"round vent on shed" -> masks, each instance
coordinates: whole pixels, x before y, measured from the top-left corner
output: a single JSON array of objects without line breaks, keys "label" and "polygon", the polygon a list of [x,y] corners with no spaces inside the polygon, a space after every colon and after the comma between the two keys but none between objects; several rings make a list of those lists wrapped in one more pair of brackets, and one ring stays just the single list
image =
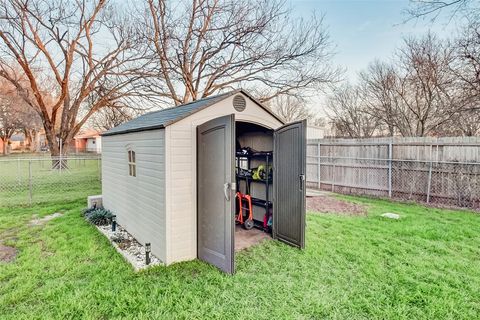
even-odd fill
[{"label": "round vent on shed", "polygon": [[245,98],[241,95],[236,95],[233,100],[233,105],[236,111],[241,112],[245,110],[246,106],[246,102]]}]

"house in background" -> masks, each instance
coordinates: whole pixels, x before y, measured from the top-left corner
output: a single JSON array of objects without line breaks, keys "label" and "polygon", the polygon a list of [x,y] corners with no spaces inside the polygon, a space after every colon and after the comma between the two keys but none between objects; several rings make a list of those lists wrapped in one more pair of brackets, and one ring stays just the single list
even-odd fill
[{"label": "house in background", "polygon": [[25,140],[25,136],[23,133],[19,133],[17,134],[13,134],[10,139],[10,150],[15,151],[24,151],[26,146]]},{"label": "house in background", "polygon": [[101,144],[101,132],[92,129],[88,129],[75,136],[74,141],[75,139],[75,152],[79,153],[80,152],[88,152],[101,153],[102,149]]}]

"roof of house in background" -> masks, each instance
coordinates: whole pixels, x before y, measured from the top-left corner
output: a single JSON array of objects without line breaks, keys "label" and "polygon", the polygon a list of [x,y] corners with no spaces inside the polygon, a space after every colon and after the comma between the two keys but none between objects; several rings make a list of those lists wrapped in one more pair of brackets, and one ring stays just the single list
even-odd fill
[{"label": "roof of house in background", "polygon": [[93,138],[101,136],[102,133],[96,130],[92,129],[87,129],[82,131],[73,138],[78,139],[84,139]]},{"label": "roof of house in background", "polygon": [[238,93],[243,93],[257,104],[264,109],[282,123],[285,123],[268,108],[260,103],[249,94],[242,89],[204,98],[182,105],[168,108],[152,112],[145,114],[111,129],[102,134],[102,136],[106,136],[141,131],[159,129],[163,128],[206,108],[231,96]]},{"label": "roof of house in background", "polygon": [[15,134],[11,136],[10,141],[20,141],[20,142],[25,140],[25,135],[22,133],[18,133],[20,134]]}]

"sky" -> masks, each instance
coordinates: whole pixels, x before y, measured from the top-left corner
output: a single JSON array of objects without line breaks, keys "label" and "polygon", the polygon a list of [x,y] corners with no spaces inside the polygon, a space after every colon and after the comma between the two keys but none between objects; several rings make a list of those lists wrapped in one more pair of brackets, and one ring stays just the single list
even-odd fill
[{"label": "sky", "polygon": [[[324,22],[333,45],[335,54],[332,60],[333,65],[339,66],[345,70],[344,80],[353,83],[358,79],[357,74],[367,67],[369,63],[376,59],[387,60],[391,58],[395,49],[401,45],[405,37],[425,35],[429,30],[442,38],[447,38],[456,32],[458,26],[447,18],[447,11],[444,16],[440,15],[434,23],[429,19],[404,22],[408,19],[404,12],[409,5],[409,0],[288,0],[295,15],[306,18],[310,16],[313,12],[324,15]],[[325,109],[327,93],[319,93],[318,95],[309,99],[307,105],[320,117],[326,117]]]},{"label": "sky", "polygon": [[425,21],[411,21],[403,24],[407,17],[402,11],[408,7],[409,0],[289,0],[294,13],[308,18],[312,11],[325,15],[324,20],[336,53],[332,62],[346,68],[346,78],[351,81],[355,81],[357,73],[368,66],[374,59],[387,59],[392,56],[393,51],[402,44],[403,38],[414,35],[420,36],[431,30],[441,37],[445,37],[454,32],[456,27],[454,23],[446,23],[447,19],[439,19],[435,22]]}]

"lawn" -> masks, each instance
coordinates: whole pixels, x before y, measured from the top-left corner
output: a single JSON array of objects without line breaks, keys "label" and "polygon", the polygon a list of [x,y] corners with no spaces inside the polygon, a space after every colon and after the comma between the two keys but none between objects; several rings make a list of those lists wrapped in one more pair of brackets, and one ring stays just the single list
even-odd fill
[{"label": "lawn", "polygon": [[7,157],[0,157],[0,205],[7,206],[35,203],[62,201],[75,199],[96,193],[100,193],[100,161],[96,159],[71,159],[66,162],[67,169],[61,170],[52,169],[52,162],[48,157],[27,158],[20,158],[16,156],[9,156]]},{"label": "lawn", "polygon": [[[18,207],[0,208],[0,237],[5,244],[17,247],[20,251],[16,261],[0,266],[0,317],[5,319],[66,318],[232,319],[437,319],[478,319],[480,312],[480,215],[465,211],[451,211],[363,198],[341,197],[346,200],[369,205],[368,216],[350,216],[309,214],[307,218],[307,248],[301,251],[275,241],[268,241],[237,255],[237,274],[229,276],[202,262],[196,261],[176,264],[169,267],[157,267],[136,274],[100,233],[80,217],[80,209],[85,205],[85,200],[24,208]],[[59,211],[65,214],[43,226],[27,226],[33,214],[46,215]],[[397,212],[403,217],[399,220],[389,220],[379,216],[384,212]]]}]

